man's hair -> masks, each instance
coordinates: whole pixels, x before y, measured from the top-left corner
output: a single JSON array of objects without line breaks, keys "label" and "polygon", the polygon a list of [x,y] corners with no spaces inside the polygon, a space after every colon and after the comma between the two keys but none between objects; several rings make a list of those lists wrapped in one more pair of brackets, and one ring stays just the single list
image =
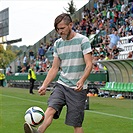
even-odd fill
[{"label": "man's hair", "polygon": [[64,13],[60,14],[60,15],[56,17],[54,24],[55,29],[57,32],[57,26],[62,20],[66,23],[65,24],[69,25],[68,24],[72,22],[72,19],[69,14],[65,13]]}]

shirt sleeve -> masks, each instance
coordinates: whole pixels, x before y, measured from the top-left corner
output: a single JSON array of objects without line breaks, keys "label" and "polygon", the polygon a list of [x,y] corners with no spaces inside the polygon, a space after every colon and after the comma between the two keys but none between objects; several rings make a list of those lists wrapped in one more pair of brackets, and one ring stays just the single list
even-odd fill
[{"label": "shirt sleeve", "polygon": [[84,37],[82,41],[81,48],[83,52],[84,55],[88,53],[91,53],[92,52],[91,45],[88,38],[86,37]]},{"label": "shirt sleeve", "polygon": [[58,57],[57,50],[57,41],[55,41],[53,49],[54,54],[53,52],[53,55],[54,57]]}]

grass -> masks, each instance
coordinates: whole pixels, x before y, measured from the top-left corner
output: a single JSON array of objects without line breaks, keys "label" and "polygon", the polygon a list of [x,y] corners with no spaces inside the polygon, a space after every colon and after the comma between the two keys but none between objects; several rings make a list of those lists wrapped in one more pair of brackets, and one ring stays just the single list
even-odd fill
[{"label": "grass", "polygon": [[[85,133],[133,133],[133,100],[127,99],[122,100],[118,100],[110,98],[94,97],[90,97],[89,102],[89,104],[90,110],[85,110],[85,119],[83,124],[84,132]],[[36,89],[34,92],[37,94],[33,95],[29,95],[28,91],[27,89],[11,88],[0,88],[0,133],[24,133],[23,129],[24,117],[25,112],[29,107],[34,106],[38,106],[42,108],[44,110],[46,110],[47,104],[47,100],[50,94],[48,91],[46,96],[40,96],[38,95]],[[64,122],[66,110],[64,108],[59,119],[57,120],[53,120],[53,122],[46,132],[47,133],[73,133],[73,128],[65,125]]]}]

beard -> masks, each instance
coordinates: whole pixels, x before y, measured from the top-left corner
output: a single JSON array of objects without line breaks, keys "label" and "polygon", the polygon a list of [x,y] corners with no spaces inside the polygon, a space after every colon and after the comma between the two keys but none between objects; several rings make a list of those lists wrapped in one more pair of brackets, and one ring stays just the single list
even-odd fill
[{"label": "beard", "polygon": [[71,30],[69,30],[67,35],[61,35],[61,38],[64,40],[69,40],[70,34],[71,34]]},{"label": "beard", "polygon": [[67,35],[61,35],[61,37],[64,41],[65,40],[67,39]]}]

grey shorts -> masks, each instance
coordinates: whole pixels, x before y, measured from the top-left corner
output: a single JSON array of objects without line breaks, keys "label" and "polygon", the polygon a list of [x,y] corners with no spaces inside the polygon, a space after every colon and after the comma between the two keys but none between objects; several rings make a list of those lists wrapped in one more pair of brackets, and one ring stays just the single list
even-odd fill
[{"label": "grey shorts", "polygon": [[113,49],[114,46],[116,46],[116,44],[112,43],[109,44],[109,49]]},{"label": "grey shorts", "polygon": [[54,116],[54,119],[58,119],[62,110],[63,106],[65,106],[66,104],[67,110],[65,124],[76,127],[81,127],[84,119],[84,110],[87,91],[85,90],[81,90],[83,91],[78,92],[71,88],[69,88],[58,83],[56,83],[53,91],[50,96],[48,100],[48,106],[53,108],[57,111],[56,112]]}]

